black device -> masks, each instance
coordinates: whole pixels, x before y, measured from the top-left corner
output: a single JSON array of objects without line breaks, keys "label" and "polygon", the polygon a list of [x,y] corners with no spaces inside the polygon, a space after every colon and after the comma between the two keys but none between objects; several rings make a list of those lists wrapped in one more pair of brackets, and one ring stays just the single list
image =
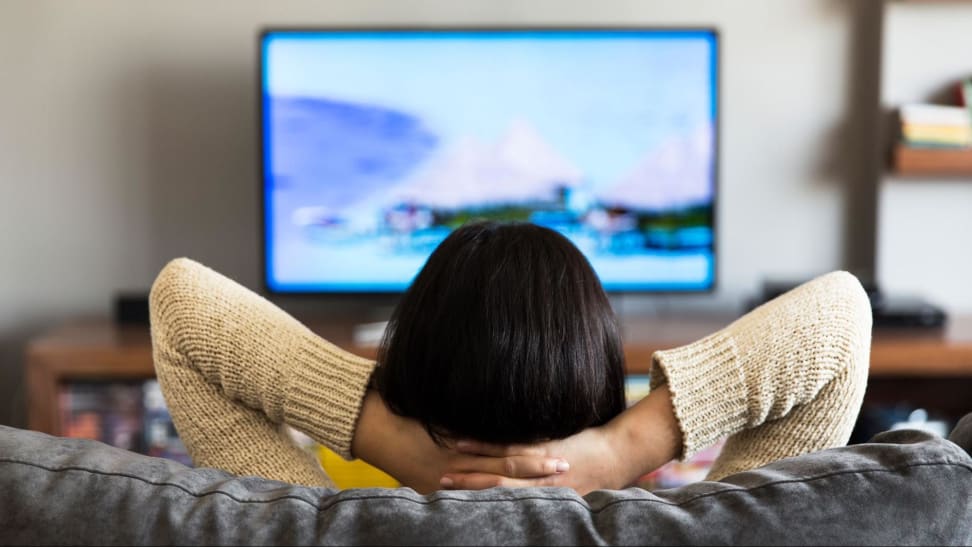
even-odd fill
[{"label": "black device", "polygon": [[142,326],[149,325],[149,300],[148,293],[144,292],[124,292],[116,294],[114,302],[114,316],[115,322],[121,325],[137,325]]},{"label": "black device", "polygon": [[871,301],[875,327],[910,327],[937,328],[945,325],[947,318],[945,311],[941,308],[916,295],[897,295],[878,292],[872,296]]},{"label": "black device", "polygon": [[[880,287],[873,283],[865,283],[864,287],[870,300],[873,317],[873,326],[877,328],[942,328],[947,322],[947,314],[942,308],[917,295],[885,293]],[[802,282],[784,281],[765,281],[760,294],[747,302],[747,311],[784,293],[798,286]]]}]

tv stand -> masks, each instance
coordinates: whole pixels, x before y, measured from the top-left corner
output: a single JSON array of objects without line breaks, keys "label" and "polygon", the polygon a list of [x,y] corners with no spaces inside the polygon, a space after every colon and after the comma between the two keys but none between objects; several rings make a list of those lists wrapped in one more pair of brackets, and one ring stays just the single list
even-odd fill
[{"label": "tv stand", "polygon": [[[148,379],[154,377],[151,343],[149,329],[143,326],[119,325],[107,319],[68,323],[29,340],[25,364],[29,427],[35,430],[58,434],[58,389],[61,384],[74,381],[99,381]],[[943,329],[875,329],[871,352],[871,365],[867,400],[891,401],[909,399],[928,408],[946,407],[954,412],[969,412],[968,394],[972,388],[972,316],[953,317]],[[732,316],[667,316],[625,319],[622,324],[625,355],[628,374],[647,374],[653,351],[677,347],[716,331],[733,320]],[[333,320],[305,323],[315,332],[341,347],[367,358],[375,358],[377,347],[360,345],[354,341],[354,321]]]}]

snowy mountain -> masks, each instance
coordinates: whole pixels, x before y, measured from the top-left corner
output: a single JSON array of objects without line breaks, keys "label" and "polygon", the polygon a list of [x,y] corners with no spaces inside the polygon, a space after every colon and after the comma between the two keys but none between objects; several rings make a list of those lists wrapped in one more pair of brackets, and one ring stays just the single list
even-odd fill
[{"label": "snowy mountain", "polygon": [[388,192],[386,199],[388,203],[414,203],[436,208],[452,209],[493,204],[518,203],[556,200],[561,188],[578,186],[582,178],[582,172],[553,148],[531,124],[521,120],[513,121],[498,142],[490,143],[469,136],[439,150],[402,183]]},{"label": "snowy mountain", "polygon": [[713,192],[712,169],[714,169],[712,151],[712,126],[705,126],[686,136],[672,139],[649,151],[628,174],[624,175],[616,184],[597,196],[604,205],[655,211],[711,202]]}]

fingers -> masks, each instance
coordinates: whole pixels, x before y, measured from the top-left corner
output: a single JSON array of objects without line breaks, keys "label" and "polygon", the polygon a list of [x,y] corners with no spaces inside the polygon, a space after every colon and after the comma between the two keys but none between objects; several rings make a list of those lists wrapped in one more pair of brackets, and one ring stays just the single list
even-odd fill
[{"label": "fingers", "polygon": [[496,487],[520,488],[525,487],[559,486],[561,475],[555,475],[530,479],[512,478],[499,475],[484,473],[464,473],[462,474],[447,474],[440,480],[440,485],[443,489],[458,490],[479,490]]},{"label": "fingers", "polygon": [[456,443],[455,448],[458,452],[476,455],[497,457],[516,456],[547,456],[547,450],[544,446],[539,444],[535,445],[503,445],[493,444],[472,440],[461,440]]},{"label": "fingers", "polygon": [[451,460],[448,466],[449,472],[460,473],[479,473],[504,476],[510,478],[536,478],[566,472],[569,468],[569,463],[562,459],[537,456],[516,456],[494,457],[470,456],[459,456]]}]

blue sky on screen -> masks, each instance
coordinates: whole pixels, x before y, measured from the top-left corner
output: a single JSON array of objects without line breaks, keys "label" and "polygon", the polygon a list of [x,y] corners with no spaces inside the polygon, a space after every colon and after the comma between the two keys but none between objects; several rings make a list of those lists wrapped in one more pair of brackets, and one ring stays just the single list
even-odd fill
[{"label": "blue sky on screen", "polygon": [[525,39],[493,40],[490,33],[457,32],[424,34],[396,33],[369,34],[276,34],[266,43],[269,67],[266,84],[271,95],[314,97],[381,106],[414,114],[446,141],[473,135],[487,142],[496,141],[515,120],[528,120],[553,147],[583,170],[593,184],[613,184],[648,151],[673,135],[688,135],[714,121],[712,89],[712,44],[710,35],[700,32],[655,35],[648,41],[624,33],[573,31],[536,39],[537,33],[526,33]]}]

